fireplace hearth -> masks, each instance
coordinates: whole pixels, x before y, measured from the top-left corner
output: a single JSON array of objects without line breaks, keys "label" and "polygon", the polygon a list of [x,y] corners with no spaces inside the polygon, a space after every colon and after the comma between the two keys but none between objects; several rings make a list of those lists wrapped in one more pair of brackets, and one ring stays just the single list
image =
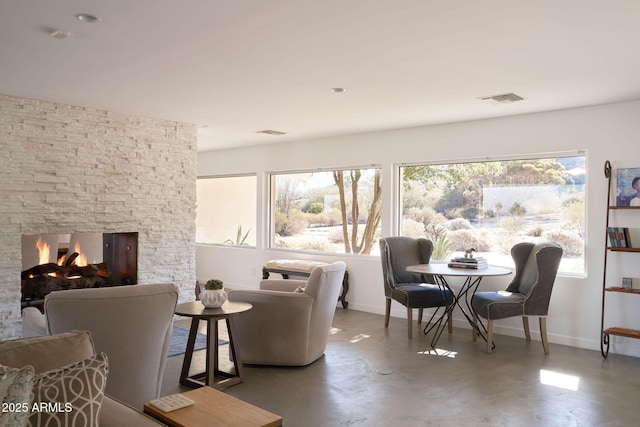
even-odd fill
[{"label": "fireplace hearth", "polygon": [[[31,264],[32,266],[23,270],[21,274],[21,307],[35,306],[41,309],[46,296],[51,292],[60,290],[132,285],[137,283],[137,251],[138,233],[79,233],[68,235],[55,235],[23,236],[23,266]],[[37,264],[33,266],[34,250],[37,250]],[[87,262],[90,258],[94,262]]]}]

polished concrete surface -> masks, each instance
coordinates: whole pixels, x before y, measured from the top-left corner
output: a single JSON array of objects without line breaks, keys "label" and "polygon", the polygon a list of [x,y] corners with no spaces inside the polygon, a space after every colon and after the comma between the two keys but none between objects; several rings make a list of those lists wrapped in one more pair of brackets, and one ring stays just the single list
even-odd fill
[{"label": "polished concrete surface", "polygon": [[[605,360],[600,352],[550,344],[550,355],[544,355],[540,341],[527,342],[522,338],[495,335],[496,348],[492,354],[486,354],[486,344],[481,340],[473,343],[470,330],[458,328],[450,335],[444,332],[435,351],[429,348],[430,338],[414,330],[414,339],[408,340],[405,319],[392,318],[388,330],[383,327],[383,316],[338,308],[333,323],[335,330],[331,336],[324,356],[309,366],[300,368],[267,367],[246,365],[244,383],[224,389],[226,393],[282,416],[285,426],[554,426],[640,426],[640,359],[612,354]],[[188,390],[178,383],[183,354],[168,359],[162,395]],[[194,357],[194,370],[203,370],[205,351],[198,351]],[[221,347],[221,362],[228,362],[228,344]],[[188,321],[181,320],[178,325],[188,327]]]}]

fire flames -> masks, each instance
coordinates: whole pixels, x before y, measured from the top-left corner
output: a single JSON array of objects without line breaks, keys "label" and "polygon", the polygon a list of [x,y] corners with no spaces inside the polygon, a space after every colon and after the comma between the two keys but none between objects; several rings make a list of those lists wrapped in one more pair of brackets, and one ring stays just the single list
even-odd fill
[{"label": "fire flames", "polygon": [[[36,243],[36,247],[38,251],[38,257],[40,265],[49,263],[51,249],[49,243],[43,242],[41,237],[39,237]],[[86,255],[82,253],[79,242],[76,242],[74,248],[74,252],[78,254],[73,263],[79,267],[88,266]],[[62,255],[58,260],[57,258],[57,264],[62,267],[66,258],[66,255]]]},{"label": "fire flames", "polygon": [[43,242],[41,237],[39,237],[36,243],[36,248],[38,249],[39,257],[39,264],[45,264],[49,262],[50,254],[50,245],[45,242]]},{"label": "fire flames", "polygon": [[[38,256],[36,260],[38,264],[21,272],[22,303],[28,305],[35,305],[43,311],[42,302],[49,292],[72,289],[95,288],[109,286],[113,286],[112,275],[107,266],[107,262],[101,261],[86,262],[91,258],[91,243],[84,244],[84,254],[81,249],[82,243],[77,243],[72,237],[68,251],[60,250],[57,246],[57,242],[47,244],[47,236],[33,236],[38,238],[35,245],[28,245],[37,250]],[[61,252],[68,252],[63,256],[56,256]],[[95,252],[100,252],[96,241]]]}]

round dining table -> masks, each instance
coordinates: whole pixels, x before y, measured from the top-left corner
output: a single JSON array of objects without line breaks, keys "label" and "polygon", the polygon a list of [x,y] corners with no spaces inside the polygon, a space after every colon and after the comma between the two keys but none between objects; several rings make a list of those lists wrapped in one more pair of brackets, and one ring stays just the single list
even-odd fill
[{"label": "round dining table", "polygon": [[[484,268],[475,268],[449,267],[447,263],[430,263],[424,264],[410,265],[405,269],[409,272],[431,275],[434,277],[437,284],[450,290],[454,296],[454,304],[448,307],[440,318],[435,323],[436,327],[436,331],[431,343],[434,348],[445,327],[444,319],[457,305],[471,326],[473,331],[483,338],[486,343],[486,327],[479,321],[481,328],[474,323],[474,313],[471,301],[483,278],[487,277],[508,275],[513,272],[509,269],[490,265]],[[464,281],[457,293],[452,289],[447,280],[447,277],[455,277],[464,278]],[[428,324],[425,328],[425,333],[429,332],[431,329]],[[460,301],[464,300],[464,306]]]}]

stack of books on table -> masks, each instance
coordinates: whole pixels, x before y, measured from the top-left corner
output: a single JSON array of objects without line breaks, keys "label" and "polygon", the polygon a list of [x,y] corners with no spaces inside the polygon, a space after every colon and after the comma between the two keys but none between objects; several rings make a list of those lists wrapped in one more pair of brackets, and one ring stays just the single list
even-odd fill
[{"label": "stack of books on table", "polygon": [[472,258],[464,257],[453,257],[448,264],[448,267],[453,268],[457,268],[478,269],[487,268],[488,264],[483,257],[476,257]]}]

